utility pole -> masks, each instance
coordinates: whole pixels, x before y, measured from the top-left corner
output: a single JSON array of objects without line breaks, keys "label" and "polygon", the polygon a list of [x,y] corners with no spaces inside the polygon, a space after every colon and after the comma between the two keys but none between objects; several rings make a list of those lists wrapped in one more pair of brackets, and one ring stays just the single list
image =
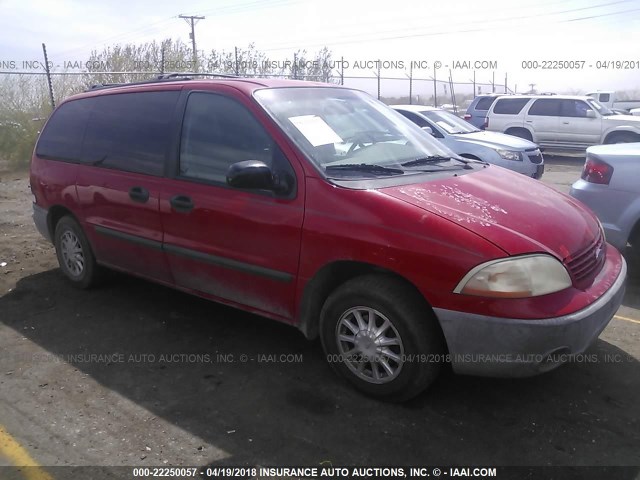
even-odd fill
[{"label": "utility pole", "polygon": [[196,72],[198,72],[197,52],[196,47],[195,32],[194,27],[198,20],[206,19],[204,16],[195,16],[180,15],[178,17],[183,19],[191,26],[191,30],[190,37],[192,41],[192,47],[194,70]]},{"label": "utility pole", "polygon": [[529,93],[534,93],[534,87],[537,85],[534,83],[530,83],[529,85],[531,88]]},{"label": "utility pole", "polygon": [[437,90],[436,70],[437,70],[434,63],[433,85],[433,89],[434,107],[436,107],[438,106],[437,101]]},{"label": "utility pole", "polygon": [[52,110],[56,109],[55,108],[55,102],[50,70],[48,58],[46,49],[46,45],[42,42],[42,46],[44,57],[44,63],[49,91]]}]

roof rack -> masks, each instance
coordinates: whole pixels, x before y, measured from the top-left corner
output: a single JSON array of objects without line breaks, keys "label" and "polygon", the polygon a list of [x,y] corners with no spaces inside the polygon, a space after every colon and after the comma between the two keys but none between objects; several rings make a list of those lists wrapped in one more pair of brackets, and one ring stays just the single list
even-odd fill
[{"label": "roof rack", "polygon": [[162,80],[178,78],[182,78],[182,77],[191,79],[192,77],[203,76],[207,77],[220,78],[242,78],[238,75],[219,73],[184,73],[176,72],[174,73],[158,75],[157,80]]},{"label": "roof rack", "polygon": [[143,81],[126,83],[115,83],[95,84],[85,91],[92,91],[123,86],[128,86],[143,85],[169,81],[178,80],[191,80],[195,77],[230,78],[241,78],[238,76],[229,74],[207,73],[184,73],[174,72],[176,73],[163,74],[151,79]]}]

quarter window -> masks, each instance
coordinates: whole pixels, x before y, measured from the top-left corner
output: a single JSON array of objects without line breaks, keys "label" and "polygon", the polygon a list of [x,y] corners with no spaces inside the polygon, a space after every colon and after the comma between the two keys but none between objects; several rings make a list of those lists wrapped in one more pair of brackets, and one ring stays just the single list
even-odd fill
[{"label": "quarter window", "polygon": [[528,103],[529,99],[527,98],[505,98],[497,101],[493,111],[496,114],[518,114],[527,103]]},{"label": "quarter window", "polygon": [[475,110],[486,111],[488,111],[491,106],[497,98],[498,97],[484,97],[480,99],[476,105]]},{"label": "quarter window", "polygon": [[163,175],[165,159],[171,136],[170,126],[180,91],[162,91],[104,95],[95,98],[95,106],[87,127],[82,155],[83,162],[110,168],[159,176]]},{"label": "quarter window", "polygon": [[80,158],[83,138],[93,104],[93,97],[66,102],[59,107],[48,122],[38,141],[36,149],[36,155],[45,158],[73,161],[78,161]]},{"label": "quarter window", "polygon": [[560,116],[560,101],[556,99],[537,99],[530,108],[527,115],[544,116]]}]

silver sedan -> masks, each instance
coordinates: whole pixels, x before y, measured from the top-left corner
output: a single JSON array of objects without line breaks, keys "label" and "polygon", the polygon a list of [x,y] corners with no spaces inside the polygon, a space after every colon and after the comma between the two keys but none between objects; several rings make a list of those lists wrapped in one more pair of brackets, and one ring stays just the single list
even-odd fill
[{"label": "silver sedan", "polygon": [[392,105],[391,107],[432,135],[460,156],[477,159],[512,170],[537,179],[542,176],[544,169],[544,159],[538,146],[530,141],[513,136],[495,132],[481,131],[471,124],[451,113],[438,108],[419,105]]},{"label": "silver sedan", "polygon": [[626,144],[603,145],[589,147],[586,152],[586,159],[581,178],[572,185],[570,195],[584,203],[595,212],[602,224],[608,242],[622,252],[630,245],[627,255],[631,273],[640,271],[640,143],[624,143]]}]

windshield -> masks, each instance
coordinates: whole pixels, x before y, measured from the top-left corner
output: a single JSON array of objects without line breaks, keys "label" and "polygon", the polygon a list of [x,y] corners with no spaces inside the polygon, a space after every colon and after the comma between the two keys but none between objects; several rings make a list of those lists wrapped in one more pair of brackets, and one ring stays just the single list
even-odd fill
[{"label": "windshield", "polygon": [[587,99],[587,103],[593,108],[598,111],[601,115],[605,116],[614,115],[615,113],[608,108],[597,101],[598,100],[592,99]]},{"label": "windshield", "polygon": [[443,110],[429,110],[425,111],[421,111],[420,113],[439,127],[449,134],[463,134],[477,132],[481,131],[471,124],[451,113]]},{"label": "windshield", "polygon": [[254,95],[256,99],[299,147],[319,168],[328,177],[363,177],[401,175],[431,171],[465,168],[467,163],[446,147],[396,112],[363,92],[342,88],[318,87],[291,87],[258,90]]}]

